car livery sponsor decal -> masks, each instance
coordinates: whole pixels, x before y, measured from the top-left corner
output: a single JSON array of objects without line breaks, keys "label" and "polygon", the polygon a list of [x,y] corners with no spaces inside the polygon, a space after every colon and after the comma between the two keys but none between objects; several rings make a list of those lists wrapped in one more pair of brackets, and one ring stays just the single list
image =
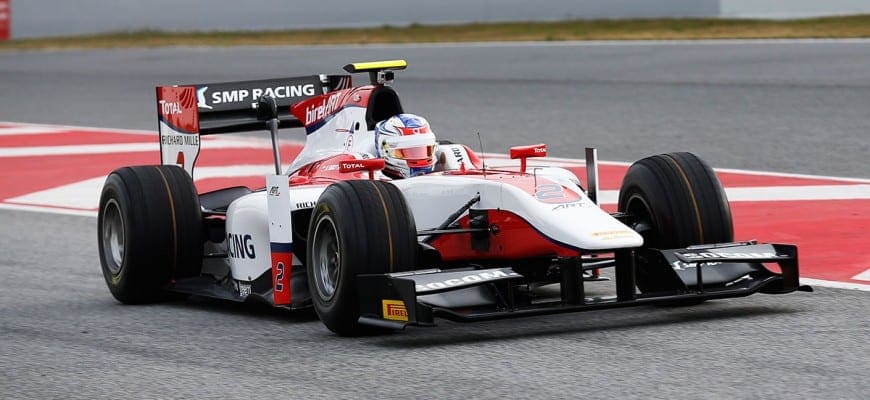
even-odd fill
[{"label": "car livery sponsor decal", "polygon": [[530,157],[543,157],[547,156],[547,145],[542,143],[533,145],[511,147],[509,155],[512,159]]},{"label": "car livery sponsor decal", "polygon": [[611,240],[629,237],[633,237],[637,234],[633,231],[627,230],[622,230],[617,230],[599,231],[593,232],[589,235],[593,237],[593,238],[601,240]]},{"label": "car livery sponsor decal", "polygon": [[308,76],[304,77],[260,80],[252,81],[201,84],[196,86],[196,97],[198,109],[204,113],[253,108],[261,96],[269,96],[275,99],[279,107],[285,107],[297,102],[320,94],[322,85],[319,76]]},{"label": "car livery sponsor decal", "polygon": [[292,220],[290,216],[291,202],[289,195],[289,180],[287,176],[279,174],[271,174],[266,176],[266,185],[269,189],[267,200],[269,235],[269,248],[272,274],[273,294],[273,301],[275,305],[287,305],[292,304],[292,295],[291,284],[293,251],[292,242]]},{"label": "car livery sponsor decal", "polygon": [[209,105],[205,97],[205,94],[208,89],[208,86],[202,86],[197,89],[197,102],[198,108],[209,110],[213,110],[213,107]]},{"label": "car livery sponsor decal", "polygon": [[544,203],[555,204],[573,203],[581,200],[580,195],[571,190],[566,190],[561,184],[555,183],[542,183],[537,185],[536,184],[534,195],[537,200]]},{"label": "car livery sponsor decal", "polygon": [[306,106],[305,111],[305,118],[303,122],[306,126],[320,120],[336,111],[341,105],[342,92],[338,92],[325,97],[319,102]]},{"label": "car livery sponsor decal", "polygon": [[229,257],[241,259],[256,259],[256,253],[251,234],[241,234],[227,233],[227,248]]},{"label": "car livery sponsor decal", "polygon": [[[360,122],[355,122],[350,124],[350,128],[336,128],[336,132],[340,134],[343,133],[347,135],[343,145],[345,152],[350,152],[353,145],[354,139],[354,135],[360,127]],[[359,95],[355,94],[355,101],[359,101]]]},{"label": "car livery sponsor decal", "polygon": [[199,132],[199,125],[198,114],[195,109],[196,101],[196,96],[194,87],[190,86],[184,87],[157,87],[158,113],[159,119],[173,129],[179,133],[190,134],[195,134]]},{"label": "car livery sponsor decal", "polygon": [[161,144],[164,145],[189,146],[194,146],[198,147],[200,144],[200,139],[198,135],[176,135],[172,136],[161,136]]},{"label": "car livery sponsor decal", "polygon": [[365,107],[368,103],[369,97],[371,93],[371,87],[363,87],[361,88],[353,88],[341,90],[318,96],[296,103],[291,106],[291,113],[305,125],[307,134],[310,134],[318,130],[337,113],[342,110],[349,107]]},{"label": "car livery sponsor decal", "polygon": [[721,265],[721,262],[712,262],[690,263],[686,263],[678,260],[671,263],[672,266],[675,271],[679,271],[688,269],[697,268],[697,264],[701,264],[705,266],[710,266]]},{"label": "car livery sponsor decal", "polygon": [[316,201],[305,201],[301,202],[297,202],[296,205],[296,209],[303,209],[312,208],[316,205]]},{"label": "car livery sponsor decal", "polygon": [[160,138],[161,163],[165,165],[177,165],[183,168],[192,176],[195,162],[199,154],[200,145],[199,126],[199,117],[196,105],[196,92],[194,86],[162,86],[157,88],[158,129]]},{"label": "car livery sponsor decal", "polygon": [[356,170],[365,169],[366,165],[362,163],[358,162],[341,162],[339,165],[339,169],[345,169]]},{"label": "car livery sponsor decal", "polygon": [[773,259],[788,258],[788,255],[780,255],[774,252],[725,252],[717,251],[715,252],[679,252],[677,254],[688,260],[721,259]]},{"label": "car livery sponsor decal", "polygon": [[574,202],[559,204],[553,207],[551,211],[556,211],[572,209],[577,208],[584,208],[591,207],[595,204],[590,201],[585,200],[581,198],[580,200]]},{"label": "car livery sponsor decal", "polygon": [[465,157],[464,159],[463,153],[459,147],[455,146],[451,146],[451,150],[455,160],[457,163],[462,164],[465,162]]},{"label": "car livery sponsor decal", "polygon": [[276,305],[284,305],[291,304],[292,295],[291,290],[292,258],[292,243],[282,243],[270,242],[270,255],[272,267],[273,291],[273,300]]},{"label": "car livery sponsor decal", "polygon": [[312,96],[316,94],[315,87],[313,83],[298,85],[288,85],[273,87],[242,89],[235,89],[211,92],[209,97],[204,96],[208,89],[207,85],[201,88],[203,93],[202,100],[199,105],[200,108],[214,109],[212,105],[218,105],[228,103],[253,103],[258,100],[261,96],[269,96],[277,99],[294,98]]},{"label": "car livery sponsor decal", "polygon": [[402,301],[398,300],[382,300],[382,304],[383,318],[387,320],[403,321],[406,322],[409,320],[408,316],[408,312],[406,307]]},{"label": "car livery sponsor decal", "polygon": [[489,281],[522,276],[510,269],[505,268],[503,269],[496,269],[480,271],[470,271],[463,273],[451,273],[450,277],[432,282],[421,282],[416,284],[415,287],[418,294],[431,291],[435,291],[455,287],[469,286],[484,283]]}]

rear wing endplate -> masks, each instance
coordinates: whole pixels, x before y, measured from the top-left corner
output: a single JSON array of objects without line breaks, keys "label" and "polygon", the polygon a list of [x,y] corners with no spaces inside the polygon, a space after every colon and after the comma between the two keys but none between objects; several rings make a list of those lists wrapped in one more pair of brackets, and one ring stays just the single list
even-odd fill
[{"label": "rear wing endplate", "polygon": [[165,86],[156,87],[161,155],[161,164],[180,165],[193,177],[193,168],[199,153],[201,135],[241,132],[268,128],[265,122],[272,117],[258,112],[257,103],[261,96],[270,96],[277,101],[279,128],[303,127],[302,123],[289,112],[290,105],[315,96],[351,87],[352,81],[350,75],[313,75],[307,76],[261,80]]}]

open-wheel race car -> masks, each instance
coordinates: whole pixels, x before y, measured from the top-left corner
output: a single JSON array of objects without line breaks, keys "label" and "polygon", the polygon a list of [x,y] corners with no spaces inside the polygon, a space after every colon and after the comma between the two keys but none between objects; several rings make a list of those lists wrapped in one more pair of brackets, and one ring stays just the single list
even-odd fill
[{"label": "open-wheel race car", "polygon": [[[436,318],[458,321],[475,321],[651,304],[677,305],[761,293],[777,294],[812,289],[799,285],[797,249],[792,245],[734,241],[729,203],[715,172],[692,153],[659,154],[639,160],[629,167],[619,191],[618,212],[608,213],[598,206],[597,152],[586,149],[586,185],[569,170],[553,167],[527,167],[527,158],[547,155],[545,144],[511,147],[510,155],[520,166],[494,168],[469,147],[444,141],[432,143],[427,124],[412,124],[390,84],[404,60],[348,64],[347,73],[368,73],[370,83],[354,88],[350,75],[315,75],[280,79],[157,87],[161,165],[123,167],[111,172],[105,183],[99,204],[98,239],[103,275],[113,296],[125,304],[158,301],[173,293],[205,296],[242,302],[255,300],[290,309],[313,307],[325,325],[339,335],[354,335],[406,327],[434,325]],[[263,129],[270,131],[274,153],[275,174],[265,175],[264,188],[232,187],[198,194],[192,179],[201,136]],[[277,133],[286,127],[304,130],[307,143],[288,169],[282,171]],[[422,159],[434,162],[431,168],[408,177],[386,174],[386,169],[397,166],[387,156],[405,155],[404,167],[413,167]],[[587,296],[587,287],[594,283],[612,288],[607,295]],[[380,138],[381,129],[400,129],[398,136]]]}]

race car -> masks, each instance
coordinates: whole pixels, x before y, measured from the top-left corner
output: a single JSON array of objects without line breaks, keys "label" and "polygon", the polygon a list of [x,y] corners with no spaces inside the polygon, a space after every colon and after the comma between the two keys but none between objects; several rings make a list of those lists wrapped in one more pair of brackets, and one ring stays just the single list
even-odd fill
[{"label": "race car", "polygon": [[[678,152],[647,157],[631,164],[620,187],[617,213],[599,208],[597,150],[586,149],[586,181],[563,168],[526,165],[529,158],[547,156],[546,144],[512,147],[508,153],[520,166],[494,167],[468,146],[440,140],[430,151],[438,162],[431,172],[399,180],[382,173],[387,164],[375,146],[379,122],[406,115],[393,84],[396,71],[407,68],[404,60],[351,63],[343,67],[347,74],[157,87],[161,165],[122,167],[109,174],[102,191],[98,215],[98,244],[103,276],[114,298],[132,304],[158,301],[175,294],[204,296],[241,302],[256,301],[291,309],[312,307],[329,330],[347,336],[435,324],[437,318],[466,322],[652,304],[681,305],[757,293],[779,294],[812,289],[799,284],[796,246],[734,240],[729,204],[721,184],[710,166],[692,153]],[[275,173],[266,175],[261,188],[237,186],[198,194],[192,179],[200,149],[200,136],[267,129],[272,139]],[[287,170],[282,170],[278,140],[279,130],[304,131],[306,144]],[[353,87],[352,75],[367,72],[369,83]]]}]

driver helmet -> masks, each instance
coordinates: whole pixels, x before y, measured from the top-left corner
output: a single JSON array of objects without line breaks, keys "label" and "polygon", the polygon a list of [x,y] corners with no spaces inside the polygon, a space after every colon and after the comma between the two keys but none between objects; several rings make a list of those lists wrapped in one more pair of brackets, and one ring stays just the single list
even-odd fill
[{"label": "driver helmet", "polygon": [[377,155],[385,161],[384,173],[390,177],[400,179],[425,174],[432,172],[435,162],[434,152],[437,145],[436,137],[425,118],[412,114],[398,114],[377,124],[375,130],[375,136]]}]

